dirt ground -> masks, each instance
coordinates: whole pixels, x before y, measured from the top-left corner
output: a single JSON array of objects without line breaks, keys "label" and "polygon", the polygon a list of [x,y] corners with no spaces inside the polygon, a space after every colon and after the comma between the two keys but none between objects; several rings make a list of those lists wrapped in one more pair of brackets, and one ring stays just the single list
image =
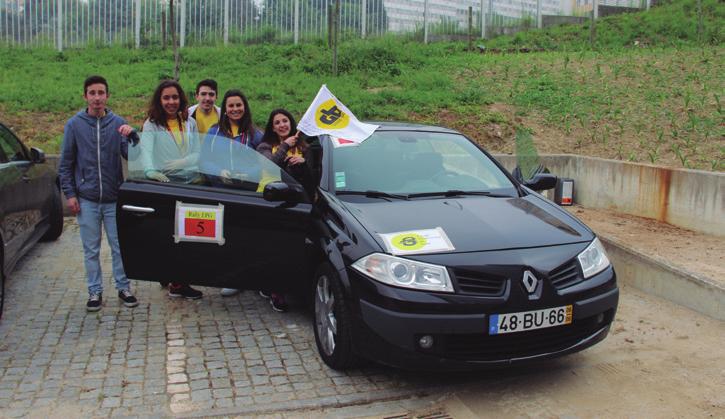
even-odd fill
[{"label": "dirt ground", "polygon": [[605,235],[629,246],[647,255],[667,262],[690,272],[721,282],[725,284],[725,239],[721,237],[703,234],[650,219],[599,209],[590,209],[579,206],[571,206],[568,210],[597,233]]},{"label": "dirt ground", "polygon": [[516,418],[725,418],[725,348],[721,339],[725,334],[725,322],[710,318],[678,305],[624,285],[620,289],[620,298],[618,312],[609,335],[603,342],[576,354],[531,366],[454,376],[441,376],[441,380],[451,384],[440,390],[405,403],[385,403],[286,413],[280,416],[286,418],[446,419]]},{"label": "dirt ground", "polygon": [[725,350],[722,339],[725,334],[725,322],[714,320],[677,305],[626,286],[622,288],[619,310],[610,335],[601,343],[576,355],[548,364],[543,368],[504,375],[450,395],[441,407],[456,419],[483,417],[568,417],[659,418],[725,418]]}]

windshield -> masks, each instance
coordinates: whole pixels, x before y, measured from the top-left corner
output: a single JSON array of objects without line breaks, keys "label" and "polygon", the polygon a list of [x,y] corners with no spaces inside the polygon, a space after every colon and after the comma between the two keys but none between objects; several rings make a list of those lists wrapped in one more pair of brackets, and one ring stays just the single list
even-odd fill
[{"label": "windshield", "polygon": [[406,131],[384,131],[375,133],[359,145],[336,147],[333,152],[333,178],[337,194],[372,191],[407,196],[413,194],[421,194],[451,191],[461,192],[487,192],[512,196],[516,196],[515,187],[502,171],[480,150],[461,134]]}]

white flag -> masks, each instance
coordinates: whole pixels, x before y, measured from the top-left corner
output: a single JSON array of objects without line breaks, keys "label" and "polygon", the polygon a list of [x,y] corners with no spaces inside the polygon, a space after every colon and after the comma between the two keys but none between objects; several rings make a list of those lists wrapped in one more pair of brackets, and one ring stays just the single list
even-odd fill
[{"label": "white flag", "polygon": [[305,134],[309,136],[314,136],[326,134],[360,143],[369,137],[378,127],[378,125],[366,124],[359,121],[346,106],[341,103],[327,88],[325,84],[322,87],[298,124],[298,129]]}]

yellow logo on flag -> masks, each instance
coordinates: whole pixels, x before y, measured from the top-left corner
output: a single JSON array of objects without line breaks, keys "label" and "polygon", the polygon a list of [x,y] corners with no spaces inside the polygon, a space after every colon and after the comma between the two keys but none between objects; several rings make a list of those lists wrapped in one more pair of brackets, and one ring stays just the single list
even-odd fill
[{"label": "yellow logo on flag", "polygon": [[315,122],[318,127],[322,129],[342,129],[347,127],[350,121],[349,116],[338,107],[334,99],[329,99],[321,104],[316,110],[315,115]]}]

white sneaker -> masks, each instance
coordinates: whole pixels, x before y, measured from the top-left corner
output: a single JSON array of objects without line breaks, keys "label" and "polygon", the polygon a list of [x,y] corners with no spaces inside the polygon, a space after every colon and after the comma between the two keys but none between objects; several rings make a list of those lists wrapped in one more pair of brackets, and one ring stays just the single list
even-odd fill
[{"label": "white sneaker", "polygon": [[238,289],[224,288],[220,292],[222,296],[226,297],[235,295],[239,293],[240,292]]}]

